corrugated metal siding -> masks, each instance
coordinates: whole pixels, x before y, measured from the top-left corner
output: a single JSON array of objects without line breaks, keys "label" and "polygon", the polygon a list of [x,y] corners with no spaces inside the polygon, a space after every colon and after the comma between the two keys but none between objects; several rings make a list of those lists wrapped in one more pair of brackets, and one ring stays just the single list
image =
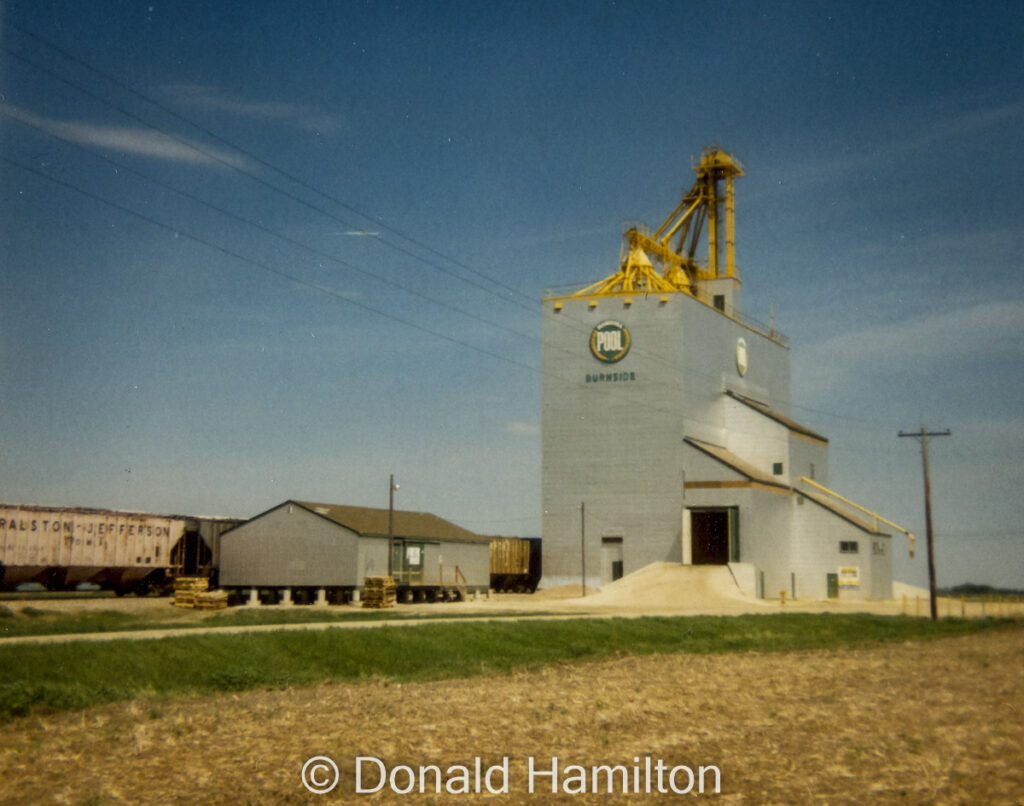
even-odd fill
[{"label": "corrugated metal siding", "polygon": [[[232,587],[361,587],[365,577],[384,575],[388,572],[388,537],[378,535],[361,535],[306,504],[289,501],[224,534],[221,540],[221,585]],[[440,584],[439,559],[444,564],[444,584],[455,584],[454,569],[457,564],[470,586],[487,588],[489,580],[489,539],[474,535],[472,540],[464,539],[465,530],[458,530],[454,540],[431,538],[423,540],[423,585]],[[417,524],[448,523],[432,516],[428,519],[412,519]],[[335,515],[346,507],[334,507]]]},{"label": "corrugated metal siding", "polygon": [[[657,561],[681,561],[684,458],[682,440],[684,434],[721,442],[725,425],[718,411],[725,380],[741,392],[765,396],[779,410],[788,410],[788,351],[683,294],[671,294],[663,304],[657,295],[635,297],[629,307],[619,298],[601,299],[593,310],[586,300],[564,300],[560,314],[547,302],[543,310],[542,455],[544,586],[580,581],[580,503],[586,504],[588,582],[600,584],[600,538],[609,530],[621,533],[625,574]],[[618,363],[607,365],[595,360],[589,349],[590,330],[607,318],[621,322],[631,331],[631,351]],[[736,341],[741,335],[747,342],[751,368],[743,378],[736,372]],[[599,380],[614,374],[628,373],[628,380]]]},{"label": "corrugated metal siding", "polygon": [[449,585],[455,584],[454,570],[457,565],[466,580],[466,585],[470,587],[488,588],[490,580],[489,560],[490,552],[489,543],[475,543],[456,541],[443,541],[439,543],[428,543],[424,547],[423,584],[440,584],[443,565],[443,583]]},{"label": "corrugated metal siding", "polygon": [[768,476],[774,476],[773,467],[774,463],[783,463],[783,476],[775,476],[776,481],[789,483],[789,432],[786,427],[732,398],[724,397],[725,425],[725,444],[729,451],[737,455]]},{"label": "corrugated metal siding", "polygon": [[[845,520],[831,510],[818,505],[811,499],[804,496],[804,504],[799,504],[800,496],[793,496],[794,506],[792,569],[797,578],[797,595],[804,598],[827,599],[827,573],[838,573],[840,567],[855,566],[859,569],[860,585],[855,588],[840,589],[840,599],[869,599],[872,593],[873,568],[871,554],[872,540],[877,538]],[[855,554],[840,553],[840,541],[856,542],[859,551]]]},{"label": "corrugated metal siding", "polygon": [[362,586],[364,578],[368,576],[383,576],[388,574],[388,538],[362,537],[357,540],[357,561],[355,571],[355,584]]},{"label": "corrugated metal siding", "polygon": [[[361,584],[359,538],[354,532],[291,503],[286,503],[224,534],[221,539],[221,560],[220,583],[225,586],[262,586],[313,587],[352,586]],[[386,570],[386,540],[383,564]]]}]

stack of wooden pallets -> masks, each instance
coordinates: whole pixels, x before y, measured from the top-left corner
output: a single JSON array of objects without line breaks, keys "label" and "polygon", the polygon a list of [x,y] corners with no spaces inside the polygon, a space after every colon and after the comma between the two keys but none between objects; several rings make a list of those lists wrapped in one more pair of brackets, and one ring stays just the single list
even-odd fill
[{"label": "stack of wooden pallets", "polygon": [[396,586],[393,578],[389,576],[364,577],[364,590],[362,606],[366,608],[387,608],[395,605],[397,596]]},{"label": "stack of wooden pallets", "polygon": [[205,577],[177,577],[174,583],[174,607],[218,609],[227,607],[228,596],[225,591],[209,591],[209,579]]},{"label": "stack of wooden pallets", "polygon": [[196,594],[194,607],[204,609],[219,609],[228,607],[228,595],[226,591],[215,590],[202,592]]},{"label": "stack of wooden pallets", "polygon": [[177,577],[174,582],[174,600],[173,604],[177,607],[193,608],[196,607],[196,595],[206,592],[209,586],[209,580],[205,577]]}]

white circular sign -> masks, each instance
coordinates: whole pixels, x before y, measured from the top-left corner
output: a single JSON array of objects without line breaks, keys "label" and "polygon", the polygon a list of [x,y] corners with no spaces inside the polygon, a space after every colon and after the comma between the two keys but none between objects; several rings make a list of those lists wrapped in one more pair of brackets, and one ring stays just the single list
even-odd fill
[{"label": "white circular sign", "polygon": [[630,346],[630,335],[628,329],[618,321],[609,320],[600,323],[593,330],[590,337],[590,348],[594,357],[605,363],[614,363],[622,359],[628,353]]}]

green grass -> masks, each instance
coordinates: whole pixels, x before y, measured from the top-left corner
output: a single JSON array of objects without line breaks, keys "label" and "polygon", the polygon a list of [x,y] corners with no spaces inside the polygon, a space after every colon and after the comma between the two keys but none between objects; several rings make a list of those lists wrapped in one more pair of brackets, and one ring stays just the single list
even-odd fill
[{"label": "green grass", "polygon": [[69,614],[32,606],[14,606],[0,605],[0,638],[27,636],[60,635],[127,631],[267,625],[284,625],[306,623],[325,623],[398,619],[427,620],[442,618],[474,618],[515,615],[509,612],[477,613],[446,613],[441,604],[435,613],[403,613],[401,608],[382,610],[365,610],[357,608],[341,608],[330,610],[297,607],[293,608],[275,607],[247,609],[232,609],[210,615],[200,620],[175,618],[178,613],[168,606],[167,619],[155,618],[150,614],[144,616],[109,610]]},{"label": "green grass", "polygon": [[34,592],[0,591],[0,601],[25,601],[38,600],[43,597],[50,599],[89,599],[116,598],[114,591],[48,591],[44,593]]},{"label": "green grass", "polygon": [[82,642],[0,646],[0,720],[43,710],[68,710],[145,695],[209,694],[267,687],[306,685],[323,681],[356,681],[374,679],[417,681],[502,673],[559,662],[598,659],[615,654],[692,653],[848,648],[885,642],[939,638],[995,629],[1019,628],[1019,624],[994,620],[946,620],[935,622],[909,618],[860,615],[781,614],[728,617],[657,618],[528,622],[468,622],[357,630],[289,631],[194,636],[141,641]]}]

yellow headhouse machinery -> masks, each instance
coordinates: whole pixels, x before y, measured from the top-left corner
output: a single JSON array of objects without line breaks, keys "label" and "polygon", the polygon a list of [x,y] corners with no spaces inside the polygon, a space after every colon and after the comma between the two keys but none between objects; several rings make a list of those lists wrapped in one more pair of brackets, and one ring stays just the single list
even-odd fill
[{"label": "yellow headhouse machinery", "polygon": [[[735,262],[735,221],[734,190],[735,178],[745,174],[739,161],[718,147],[705,148],[695,167],[697,180],[678,205],[658,228],[650,233],[635,227],[626,230],[620,268],[616,273],[575,293],[574,297],[613,295],[627,293],[685,292],[697,296],[699,282],[724,278],[740,281]],[[705,265],[699,264],[696,254],[705,223],[708,229],[708,257]],[[721,256],[724,241],[724,266]]]}]

